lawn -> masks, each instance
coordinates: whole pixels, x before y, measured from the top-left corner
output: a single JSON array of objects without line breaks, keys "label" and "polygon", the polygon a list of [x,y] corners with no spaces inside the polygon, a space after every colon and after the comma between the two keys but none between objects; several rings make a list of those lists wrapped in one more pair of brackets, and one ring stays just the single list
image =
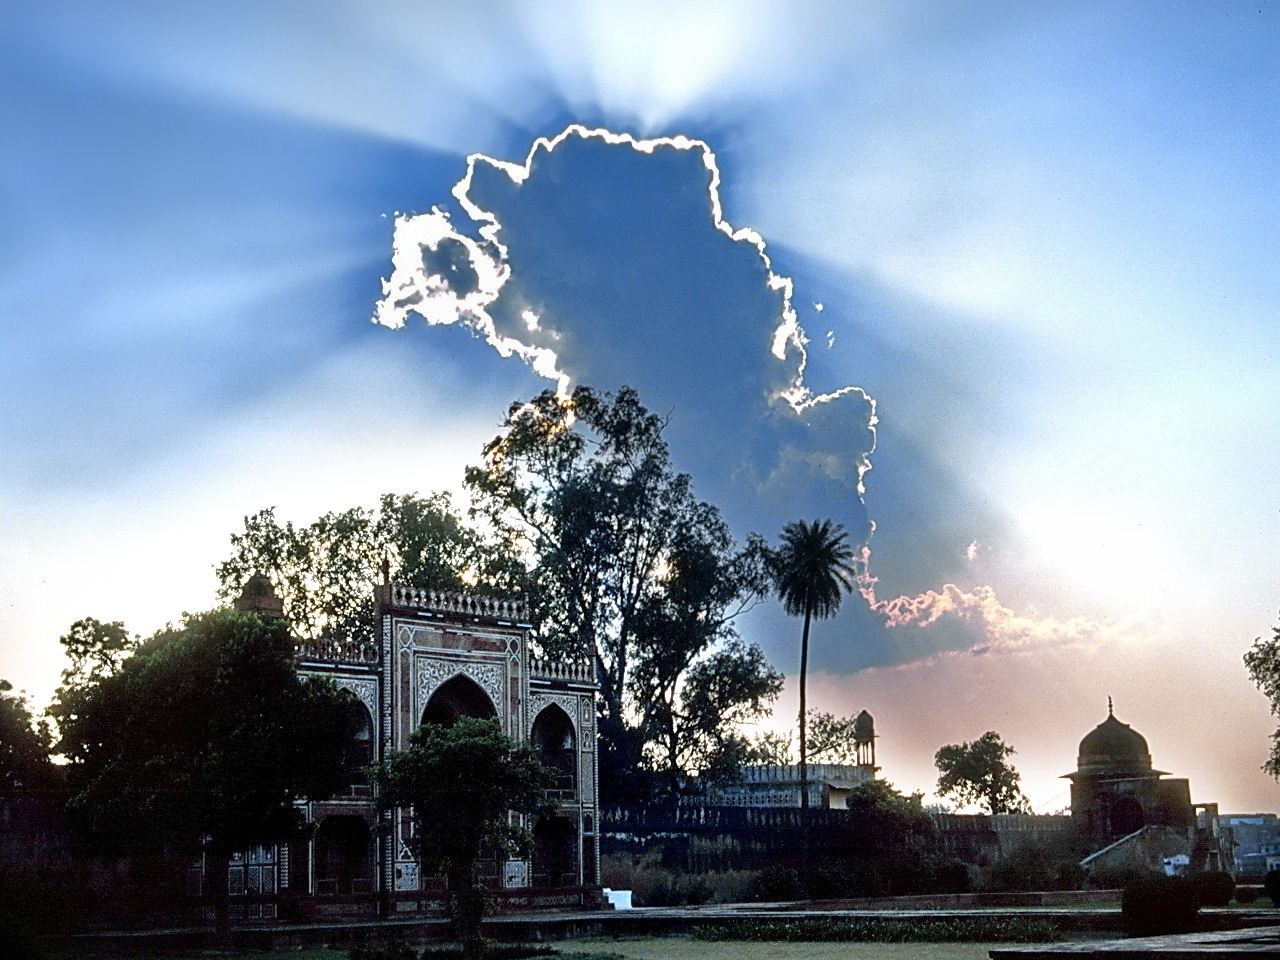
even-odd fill
[{"label": "lawn", "polygon": [[789,960],[925,960],[987,960],[989,950],[996,947],[1009,948],[1015,944],[952,943],[744,942],[712,942],[675,937],[671,938],[599,939],[559,942],[554,945],[568,957],[578,954],[615,954],[629,960],[773,960],[780,957]]},{"label": "lawn", "polygon": [[[552,945],[562,952],[565,960],[610,960],[617,957],[626,960],[773,960],[778,957],[793,960],[956,960],[985,960],[995,944],[967,943],[828,943],[709,942],[677,937],[651,937],[631,939],[596,939],[558,942]],[[148,960],[347,960],[347,949],[305,948],[285,951],[247,951],[231,953],[191,950],[160,951],[143,954]],[[50,952],[48,960],[118,960],[120,955]]]}]

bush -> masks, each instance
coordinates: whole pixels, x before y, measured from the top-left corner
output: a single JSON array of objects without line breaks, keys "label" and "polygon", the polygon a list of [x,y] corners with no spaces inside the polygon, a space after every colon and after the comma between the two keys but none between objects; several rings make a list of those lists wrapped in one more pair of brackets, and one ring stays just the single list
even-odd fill
[{"label": "bush", "polygon": [[960,860],[946,860],[937,864],[934,873],[933,892],[942,893],[969,893],[973,888],[973,884],[969,866]]},{"label": "bush", "polygon": [[1198,904],[1195,890],[1191,883],[1180,877],[1154,876],[1131,884],[1124,889],[1122,901],[1122,915],[1128,932],[1135,935],[1150,935],[1187,932],[1195,928]]},{"label": "bush", "polygon": [[806,894],[797,870],[779,865],[774,865],[762,870],[751,884],[749,891],[752,900],[767,902],[790,901],[802,899]]},{"label": "bush", "polygon": [[0,903],[0,955],[15,960],[40,960],[44,955],[35,937],[25,924],[19,921],[15,915]]},{"label": "bush", "polygon": [[1193,877],[1191,881],[1199,906],[1225,907],[1229,904],[1235,891],[1235,883],[1233,878],[1224,871],[1206,871]]},{"label": "bush", "polygon": [[[549,946],[543,945],[515,944],[498,944],[486,943],[485,956],[486,960],[527,960],[535,958],[557,957],[561,955],[559,951]],[[461,945],[426,945],[421,954],[421,960],[461,960],[465,955]]]},{"label": "bush", "polygon": [[701,875],[668,873],[659,878],[658,882],[646,891],[639,905],[648,906],[667,906],[700,905],[708,903],[711,899],[713,891],[710,885]]},{"label": "bush", "polygon": [[1280,869],[1276,869],[1268,872],[1264,879],[1264,887],[1266,894],[1272,901],[1274,905],[1280,906]]},{"label": "bush", "polygon": [[404,941],[397,940],[382,944],[364,944],[353,946],[349,952],[349,960],[418,960],[418,953],[411,945]]},{"label": "bush", "polygon": [[742,920],[720,925],[694,928],[694,939],[714,941],[789,942],[879,942],[896,943],[919,942],[1051,942],[1060,938],[1057,928],[1047,921],[1005,917],[904,920],[874,917],[848,919],[813,919],[786,921]]},{"label": "bush", "polygon": [[1257,901],[1259,896],[1258,890],[1254,887],[1250,886],[1236,886],[1234,897],[1237,903],[1244,905],[1251,904]]},{"label": "bush", "polygon": [[648,852],[642,855],[626,854],[609,854],[602,858],[601,885],[612,889],[633,891],[633,902],[641,906],[740,902],[750,898],[750,887],[756,875],[754,871],[740,870],[711,871],[692,873],[670,866],[664,866],[657,852]]}]

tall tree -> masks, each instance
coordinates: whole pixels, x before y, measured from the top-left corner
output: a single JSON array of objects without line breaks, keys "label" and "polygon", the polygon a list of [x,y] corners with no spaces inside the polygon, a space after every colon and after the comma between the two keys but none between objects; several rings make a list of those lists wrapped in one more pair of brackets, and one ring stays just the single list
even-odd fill
[{"label": "tall tree", "polygon": [[349,696],[327,681],[298,675],[292,638],[286,623],[224,609],[186,618],[181,628],[163,630],[140,645],[116,670],[83,687],[74,712],[64,718],[59,751],[69,759],[70,807],[104,854],[203,850],[221,939],[230,939],[227,879],[230,855],[251,846],[277,842],[296,835],[302,824],[296,801],[326,799],[347,784],[345,750],[353,733]]},{"label": "tall tree", "polygon": [[75,622],[59,640],[70,663],[62,672],[60,685],[55,693],[47,713],[61,726],[71,720],[91,687],[115,673],[137,645],[140,638],[129,635],[122,622],[103,622],[89,616]]},{"label": "tall tree", "polygon": [[777,593],[788,615],[803,617],[799,690],[799,757],[802,807],[808,808],[808,785],[806,721],[807,715],[807,671],[811,620],[829,618],[838,612],[844,592],[850,591],[854,585],[853,552],[843,527],[828,520],[814,521],[793,521],[784,527],[779,547],[771,553],[770,564]]},{"label": "tall tree", "polygon": [[392,752],[374,772],[380,810],[409,809],[415,825],[409,842],[426,873],[441,873],[447,880],[457,936],[469,958],[481,957],[484,949],[480,931],[485,899],[475,882],[475,865],[484,846],[503,856],[529,855],[532,837],[527,829],[510,814],[533,817],[551,812],[547,791],[554,785],[554,773],[539,763],[531,746],[518,745],[503,733],[497,720],[464,717],[453,725],[427,724],[412,733],[408,750]]},{"label": "tall tree", "polygon": [[308,524],[280,523],[272,507],[245,518],[244,532],[232,536],[232,554],[217,567],[220,600],[232,601],[252,575],[265,574],[284,603],[284,613],[300,635],[316,638],[338,636],[359,642],[374,640],[373,587],[383,579],[382,562],[387,560],[392,580],[414,586],[451,590],[468,589],[484,592],[512,593],[519,590],[523,572],[505,544],[467,524],[455,510],[447,494],[437,493],[426,496],[384,494],[375,509],[360,507],[325,514]]},{"label": "tall tree", "polygon": [[[1272,637],[1267,639],[1258,638],[1244,656],[1244,663],[1253,682],[1269,700],[1273,715],[1280,716],[1280,625],[1273,629]],[[1269,757],[1262,765],[1262,769],[1274,778],[1280,779],[1280,728],[1273,733]]]},{"label": "tall tree", "polygon": [[[677,756],[694,757],[698,752],[658,741],[677,737],[689,712],[684,700],[692,667],[735,637],[731,622],[767,590],[763,543],[753,536],[739,549],[717,509],[694,498],[690,476],[673,471],[663,433],[667,422],[644,408],[634,390],[623,388],[614,396],[579,387],[567,398],[548,391],[510,409],[503,432],[485,447],[483,464],[466,471],[477,512],[523,547],[531,571],[538,644],[547,655],[582,658],[593,662],[601,690],[600,736],[602,783],[622,794],[627,778],[649,761],[671,772]],[[772,673],[760,656],[748,660],[764,670],[737,688],[745,699],[735,701],[734,710],[768,694]]]},{"label": "tall tree", "polygon": [[975,741],[941,747],[935,754],[935,764],[940,773],[937,789],[938,796],[952,797],[963,805],[973,803],[981,805],[989,814],[1021,812],[1030,812],[1030,806],[1020,787],[1020,774],[1005,760],[1015,752],[1014,748],[1005,744],[996,732],[988,731]]},{"label": "tall tree", "polygon": [[55,770],[49,759],[51,737],[47,721],[38,721],[32,716],[24,696],[13,693],[12,683],[0,678],[0,790],[40,789],[52,786],[56,779]]}]

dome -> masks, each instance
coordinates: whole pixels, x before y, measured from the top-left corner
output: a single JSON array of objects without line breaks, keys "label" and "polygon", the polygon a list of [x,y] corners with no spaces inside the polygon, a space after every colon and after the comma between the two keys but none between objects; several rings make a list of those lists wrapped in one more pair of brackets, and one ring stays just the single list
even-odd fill
[{"label": "dome", "polygon": [[1141,734],[1110,714],[1107,718],[1084,737],[1079,746],[1078,769],[1080,773],[1135,772],[1151,772],[1152,763],[1147,742]]}]

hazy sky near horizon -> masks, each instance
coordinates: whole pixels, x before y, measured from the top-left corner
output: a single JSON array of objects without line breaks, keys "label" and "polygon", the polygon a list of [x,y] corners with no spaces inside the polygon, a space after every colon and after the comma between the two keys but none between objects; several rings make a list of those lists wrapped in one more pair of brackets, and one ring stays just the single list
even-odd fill
[{"label": "hazy sky near horizon", "polygon": [[[0,247],[0,673],[44,704],[61,668],[57,638],[75,618],[121,619],[142,634],[214,601],[214,566],[244,515],[268,505],[298,521],[395,491],[454,489],[511,402],[549,386],[548,362],[569,382],[637,387],[649,407],[669,412],[676,461],[735,527],[773,537],[789,518],[832,516],[868,547],[870,582],[814,634],[817,707],[876,715],[885,774],[904,790],[932,788],[934,750],[994,728],[1013,744],[1033,802],[1058,809],[1079,738],[1106,715],[1106,697],[1149,740],[1157,767],[1191,778],[1193,797],[1235,810],[1280,808],[1280,789],[1259,771],[1274,723],[1241,667],[1242,652],[1276,623],[1280,577],[1277,186],[1280,31],[1272,3],[1077,4],[1049,9],[1022,3],[564,3],[20,3],[0,14]],[[794,675],[798,629],[771,604],[742,626],[781,670]],[[470,155],[523,166],[534,143],[575,123],[660,142],[646,149],[574,134],[535,153],[525,173],[478,158],[463,190]],[[393,243],[419,241],[415,228],[453,237],[393,275]],[[434,291],[430,325],[394,304],[406,281]],[[545,353],[538,371],[474,334],[487,323],[505,341]],[[795,710],[790,684],[777,723]]]}]

